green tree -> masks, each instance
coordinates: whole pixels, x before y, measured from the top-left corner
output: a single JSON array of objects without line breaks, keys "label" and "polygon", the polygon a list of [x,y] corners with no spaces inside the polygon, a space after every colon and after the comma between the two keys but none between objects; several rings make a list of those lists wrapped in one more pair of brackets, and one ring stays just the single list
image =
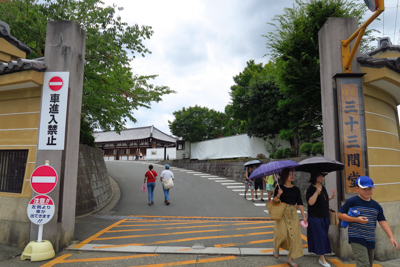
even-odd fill
[{"label": "green tree", "polygon": [[225,114],[206,107],[202,107],[195,105],[197,106],[182,109],[173,113],[175,117],[174,121],[168,121],[170,130],[173,135],[184,138],[187,141],[194,143],[201,141],[217,138],[223,136],[223,129],[225,124],[226,118]]},{"label": "green tree", "polygon": [[282,129],[281,133],[281,137],[291,141],[292,145],[296,145],[298,139],[309,141],[321,135],[322,129],[321,95],[320,82],[319,50],[318,45],[318,33],[321,28],[329,17],[355,17],[360,21],[366,9],[363,3],[356,3],[352,1],[342,0],[310,0],[306,1],[296,0],[292,8],[284,8],[284,14],[274,16],[275,23],[270,23],[276,28],[274,32],[270,32],[264,37],[267,37],[267,47],[270,48],[272,57],[276,64],[276,69],[275,78],[280,91],[285,97],[279,101],[278,109],[286,112],[290,121],[287,125],[286,129]]},{"label": "green tree", "polygon": [[255,64],[254,60],[249,60],[245,68],[242,72],[232,78],[234,79],[235,85],[231,86],[230,91],[231,101],[230,105],[229,110],[232,115],[236,120],[247,121],[248,119],[248,109],[252,108],[252,104],[248,101],[249,93],[249,86],[253,76],[257,73],[263,72],[263,63]]},{"label": "green tree", "polygon": [[247,100],[250,107],[247,111],[248,119],[247,131],[248,135],[266,139],[275,137],[275,135],[279,133],[280,129],[287,127],[289,121],[285,110],[278,109],[278,103],[284,99],[284,95],[280,91],[274,79],[274,73],[275,65],[271,62],[266,64],[261,72],[254,73],[249,83]]},{"label": "green tree", "polygon": [[120,17],[115,14],[117,8],[123,10],[115,5],[106,7],[100,0],[87,0],[83,1],[75,0],[13,0],[0,4],[1,19],[10,25],[12,35],[30,47],[32,51],[28,58],[35,58],[44,56],[46,28],[47,20],[75,20],[86,33],[86,47],[82,107],[82,115],[85,122],[85,128],[108,130],[112,129],[119,131],[124,128],[124,124],[129,120],[136,122],[132,111],[141,108],[150,108],[151,102],[160,102],[163,95],[175,92],[166,86],[156,86],[150,83],[158,75],[143,75],[133,74],[130,63],[138,55],[145,56],[146,53],[151,53],[145,46],[143,42],[151,37],[153,33],[151,26],[128,25],[126,22],[122,22]]}]

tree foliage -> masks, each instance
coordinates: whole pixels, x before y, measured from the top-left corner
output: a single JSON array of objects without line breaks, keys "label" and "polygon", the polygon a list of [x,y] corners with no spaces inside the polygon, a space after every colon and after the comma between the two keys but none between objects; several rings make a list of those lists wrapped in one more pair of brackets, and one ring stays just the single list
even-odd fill
[{"label": "tree foliage", "polygon": [[196,106],[183,109],[179,111],[175,111],[173,114],[175,117],[174,121],[168,121],[170,130],[173,135],[181,137],[185,140],[189,142],[194,143],[201,141],[217,138],[223,136],[223,129],[225,124],[226,118],[225,114],[206,107],[201,107],[196,105]]},{"label": "tree foliage", "polygon": [[44,56],[46,28],[47,20],[75,20],[86,33],[86,46],[82,108],[83,119],[89,124],[90,128],[99,128],[105,130],[115,129],[117,132],[124,128],[124,124],[129,120],[136,122],[132,111],[141,108],[150,108],[150,102],[160,102],[162,95],[174,92],[166,86],[156,86],[150,83],[157,75],[143,75],[134,74],[130,66],[131,61],[138,55],[144,56],[150,52],[145,46],[143,42],[151,37],[153,33],[151,26],[129,25],[115,14],[117,8],[123,10],[115,5],[104,7],[103,2],[99,0],[87,0],[83,1],[75,0],[15,0],[0,4],[1,19],[10,25],[12,35],[30,47],[33,51],[27,58],[35,58]]},{"label": "tree foliage", "polygon": [[290,141],[293,145],[300,139],[308,141],[317,137],[321,136],[322,128],[322,121],[321,100],[319,54],[318,41],[318,33],[321,28],[329,17],[355,17],[360,21],[366,9],[363,4],[345,0],[307,0],[309,1],[296,0],[292,8],[285,8],[283,15],[276,15],[274,18],[275,23],[270,23],[275,27],[275,31],[267,33],[267,47],[270,48],[272,57],[276,64],[275,79],[280,92],[285,96],[279,101],[278,108],[281,111],[285,110],[290,120],[285,129],[281,129],[281,137]]}]

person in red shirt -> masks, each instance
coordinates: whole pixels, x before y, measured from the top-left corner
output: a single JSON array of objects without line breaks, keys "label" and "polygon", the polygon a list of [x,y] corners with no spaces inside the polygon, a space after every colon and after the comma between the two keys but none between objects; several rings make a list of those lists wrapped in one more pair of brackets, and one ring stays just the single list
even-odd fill
[{"label": "person in red shirt", "polygon": [[148,204],[149,206],[154,205],[153,196],[154,198],[154,190],[155,186],[156,178],[158,175],[156,171],[154,170],[153,169],[153,165],[149,165],[149,171],[147,171],[145,175],[144,182],[145,183],[147,179],[148,198],[149,203]]}]

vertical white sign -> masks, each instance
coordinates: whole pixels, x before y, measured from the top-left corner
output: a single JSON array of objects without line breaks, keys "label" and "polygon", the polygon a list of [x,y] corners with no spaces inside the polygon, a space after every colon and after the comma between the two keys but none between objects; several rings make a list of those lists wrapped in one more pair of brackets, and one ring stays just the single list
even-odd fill
[{"label": "vertical white sign", "polygon": [[69,72],[45,72],[44,77],[44,81],[42,89],[42,96],[40,118],[38,144],[38,150],[64,150],[66,123],[66,117],[68,98]]}]

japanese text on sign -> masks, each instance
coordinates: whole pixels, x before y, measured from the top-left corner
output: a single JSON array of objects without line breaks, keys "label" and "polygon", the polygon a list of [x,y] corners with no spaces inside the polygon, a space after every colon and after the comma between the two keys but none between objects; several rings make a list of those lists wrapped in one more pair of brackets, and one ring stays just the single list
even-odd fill
[{"label": "japanese text on sign", "polygon": [[64,150],[64,143],[66,124],[66,115],[68,99],[68,90],[69,72],[45,72],[44,78],[40,120],[39,137],[39,141],[38,148],[41,150]]},{"label": "japanese text on sign", "polygon": [[342,155],[345,166],[344,170],[346,190],[347,193],[355,193],[355,182],[358,177],[364,175],[365,146],[365,132],[363,120],[364,113],[363,115],[361,111],[363,111],[362,91],[359,90],[359,84],[341,84],[338,91],[339,95],[339,101],[340,125],[341,131],[340,135],[342,146]]}]

